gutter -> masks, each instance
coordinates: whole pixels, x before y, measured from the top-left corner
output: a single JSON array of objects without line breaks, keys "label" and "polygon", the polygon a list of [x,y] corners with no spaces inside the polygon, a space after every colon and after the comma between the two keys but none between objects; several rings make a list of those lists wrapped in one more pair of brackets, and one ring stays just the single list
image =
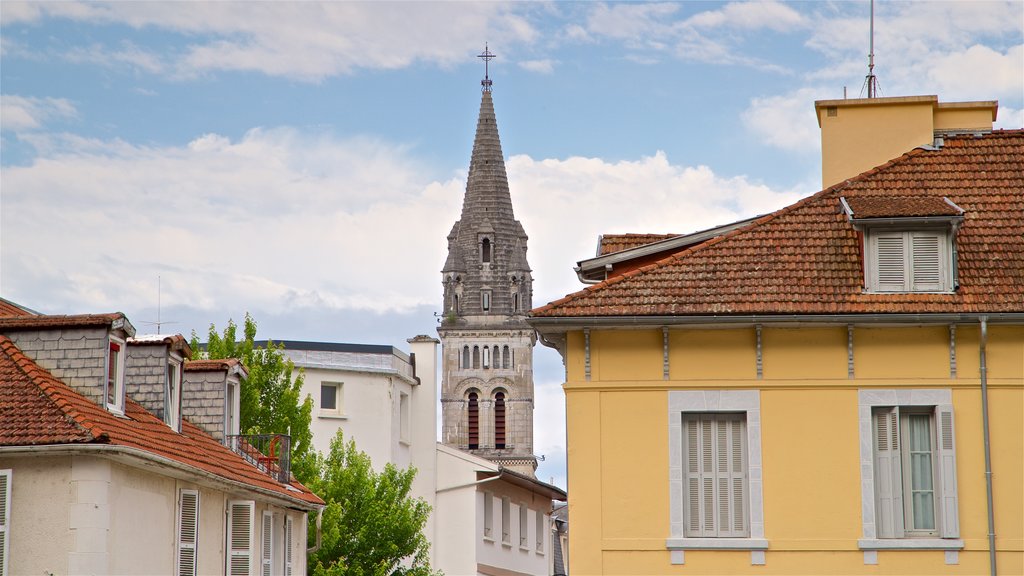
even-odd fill
[{"label": "gutter", "polygon": [[846,325],[851,324],[895,324],[910,323],[929,324],[974,323],[986,319],[988,323],[1024,323],[1024,313],[1012,312],[1008,313],[947,313],[925,314],[899,313],[838,314],[830,315],[821,314],[709,315],[605,316],[570,317],[529,317],[526,321],[538,331],[557,332],[575,329],[607,327],[642,327],[684,325],[759,324],[790,324],[797,323]]},{"label": "gutter", "polygon": [[440,493],[479,485],[485,483],[494,481],[502,478],[500,471],[499,473],[491,477],[476,481],[442,488],[436,490],[435,493]]},{"label": "gutter", "polygon": [[276,504],[307,511],[307,512],[322,509],[323,505],[292,499],[280,493],[220,476],[141,449],[126,446],[97,444],[73,444],[69,445],[46,445],[0,446],[0,455],[7,456],[19,455],[38,456],[80,455],[84,453],[99,456],[121,456],[144,461],[144,464],[152,463],[200,477],[221,485],[226,485],[231,488],[260,494]]},{"label": "gutter", "polygon": [[991,576],[997,576],[995,537],[991,454],[990,437],[990,425],[988,407],[987,369],[987,330],[988,318],[983,315],[980,319],[980,341],[979,348],[981,395],[985,468],[984,472],[986,485],[989,559]]}]

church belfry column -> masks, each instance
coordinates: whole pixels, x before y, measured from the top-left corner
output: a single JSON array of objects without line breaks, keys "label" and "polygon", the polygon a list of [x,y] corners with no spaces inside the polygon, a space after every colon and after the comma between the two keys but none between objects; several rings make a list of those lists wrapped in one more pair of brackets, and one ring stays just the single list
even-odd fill
[{"label": "church belfry column", "polygon": [[442,323],[438,330],[442,343],[442,442],[489,459],[517,471],[533,475],[537,465],[533,450],[533,406],[534,392],[532,358],[535,334],[524,318],[532,306],[532,275],[527,260],[527,236],[514,213],[495,115],[489,73],[489,62],[496,57],[487,48],[479,57],[486,62],[480,107],[461,215],[447,237],[449,251],[442,272],[444,294]]}]

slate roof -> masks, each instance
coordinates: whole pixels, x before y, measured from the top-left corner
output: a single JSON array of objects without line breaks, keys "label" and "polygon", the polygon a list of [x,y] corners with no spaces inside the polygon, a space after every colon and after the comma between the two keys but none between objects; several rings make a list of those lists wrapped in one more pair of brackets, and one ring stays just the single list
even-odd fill
[{"label": "slate roof", "polygon": [[[534,318],[668,315],[920,313],[1024,312],[1024,130],[1009,130],[981,136],[949,137],[940,150],[915,149],[896,159],[761,218],[748,225],[641,268],[607,280],[533,310]],[[841,196],[853,201],[876,199],[949,199],[966,212],[957,236],[959,290],[951,294],[872,294],[864,293],[860,238],[841,207]]]},{"label": "slate roof", "polygon": [[95,444],[133,448],[222,478],[274,493],[302,504],[311,509],[323,504],[322,500],[299,483],[293,481],[289,488],[268,476],[188,421],[182,421],[182,433],[177,433],[130,398],[126,401],[125,418],[115,416],[54,377],[22,352],[8,337],[0,335],[0,446],[29,446]]}]

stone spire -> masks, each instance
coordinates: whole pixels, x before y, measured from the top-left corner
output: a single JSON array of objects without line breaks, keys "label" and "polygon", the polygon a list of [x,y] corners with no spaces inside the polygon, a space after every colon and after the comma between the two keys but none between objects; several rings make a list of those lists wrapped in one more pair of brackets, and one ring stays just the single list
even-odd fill
[{"label": "stone spire", "polygon": [[448,255],[441,275],[444,288],[444,316],[438,331],[442,341],[442,442],[487,458],[520,472],[532,475],[537,464],[533,451],[533,402],[532,353],[536,334],[524,319],[532,306],[532,276],[527,260],[527,237],[520,222],[515,219],[488,78],[484,86],[461,215],[448,236]]}]

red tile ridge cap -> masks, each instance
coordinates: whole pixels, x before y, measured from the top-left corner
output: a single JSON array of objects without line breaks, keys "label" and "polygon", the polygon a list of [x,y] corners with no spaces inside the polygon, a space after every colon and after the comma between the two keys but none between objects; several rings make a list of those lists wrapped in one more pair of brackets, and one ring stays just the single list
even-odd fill
[{"label": "red tile ridge cap", "polygon": [[[75,425],[87,433],[92,437],[84,441],[108,440],[108,434],[93,422],[74,408],[74,404],[65,397],[66,393],[78,394],[50,374],[22,352],[13,341],[6,336],[0,334],[0,348],[14,363],[43,393],[48,400],[60,410]],[[88,401],[83,396],[83,401]]]},{"label": "red tile ridge cap", "polygon": [[915,148],[878,166],[872,168],[852,178],[842,181],[759,218],[744,226],[728,232],[720,236],[706,240],[679,252],[674,253],[662,259],[615,276],[551,302],[530,312],[530,317],[555,317],[553,314],[548,316],[547,312],[580,298],[589,293],[647,273],[688,257],[697,252],[730,240],[753,229],[791,212],[811,202],[816,201],[831,194],[835,194],[852,184],[865,179],[926,151],[920,148]]}]

